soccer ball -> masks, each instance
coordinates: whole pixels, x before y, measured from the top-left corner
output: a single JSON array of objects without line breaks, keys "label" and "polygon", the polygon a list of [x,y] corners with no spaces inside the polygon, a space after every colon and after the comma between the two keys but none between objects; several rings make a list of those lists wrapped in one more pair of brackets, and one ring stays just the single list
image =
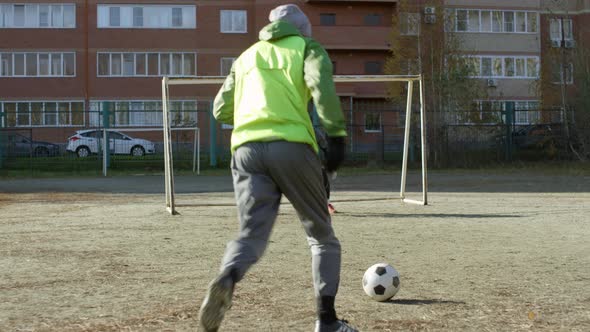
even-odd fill
[{"label": "soccer ball", "polygon": [[400,287],[400,283],[399,274],[395,268],[386,263],[379,263],[368,268],[364,274],[362,282],[365,293],[373,299],[377,301],[386,301],[392,298],[398,291]]}]

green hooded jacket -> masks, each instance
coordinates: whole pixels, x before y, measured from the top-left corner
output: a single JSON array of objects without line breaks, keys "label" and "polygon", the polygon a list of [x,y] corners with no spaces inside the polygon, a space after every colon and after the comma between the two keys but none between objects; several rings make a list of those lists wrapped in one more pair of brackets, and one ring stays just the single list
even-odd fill
[{"label": "green hooded jacket", "polygon": [[303,37],[295,26],[283,21],[276,21],[263,28],[259,34],[260,41],[251,46],[236,59],[229,74],[214,101],[213,115],[219,122],[234,125],[231,141],[232,152],[241,145],[248,142],[275,141],[281,140],[310,144],[317,153],[318,147],[308,110],[308,102],[312,97],[321,124],[328,136],[333,137],[346,136],[345,121],[341,108],[339,98],[336,94],[332,74],[332,64],[327,53],[319,43],[311,38]]}]

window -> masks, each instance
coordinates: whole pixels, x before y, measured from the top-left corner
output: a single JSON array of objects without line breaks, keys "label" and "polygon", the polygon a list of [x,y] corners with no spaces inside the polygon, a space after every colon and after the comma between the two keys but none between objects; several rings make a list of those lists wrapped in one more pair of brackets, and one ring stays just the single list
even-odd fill
[{"label": "window", "polygon": [[466,123],[475,124],[473,123],[482,124],[495,124],[500,121],[501,115],[502,106],[501,102],[495,101],[490,101],[486,100],[484,101],[480,101],[476,103],[474,111],[465,112],[465,114],[460,114],[463,115],[462,123]]},{"label": "window", "polygon": [[59,76],[63,75],[62,54],[60,53],[52,53],[51,56],[51,71],[53,76]]},{"label": "window", "polygon": [[236,59],[235,57],[225,57],[220,59],[221,65],[221,70],[220,75],[222,76],[226,76],[230,74],[230,71],[232,66]]},{"label": "window", "polygon": [[38,55],[39,63],[39,76],[49,76],[51,71],[50,70],[50,54],[46,53],[41,53]]},{"label": "window", "polygon": [[523,58],[516,58],[515,61],[515,76],[520,77],[524,77],[526,76],[525,71],[525,59]]},{"label": "window", "polygon": [[476,74],[471,75],[475,77],[490,78],[496,77],[505,78],[514,78],[523,79],[538,78],[539,73],[538,69],[539,59],[538,57],[524,57],[502,56],[476,56],[469,58],[469,62],[473,67],[482,69]]},{"label": "window", "polygon": [[57,27],[63,27],[63,23],[64,23],[63,17],[62,6],[60,5],[53,5],[51,6],[52,16],[52,26]]},{"label": "window", "polygon": [[170,62],[171,54],[160,54],[160,74],[163,76],[170,75]]},{"label": "window", "polygon": [[504,75],[507,77],[514,77],[515,75],[515,60],[516,59],[507,57],[508,58],[504,58],[504,65],[505,71]]},{"label": "window", "polygon": [[25,25],[25,6],[23,5],[14,5],[13,8],[13,26],[16,27],[24,27]]},{"label": "window", "polygon": [[[0,76],[5,77],[48,77],[75,76],[75,53],[44,53],[29,52],[25,53],[0,53]],[[65,65],[72,69],[63,73],[61,69],[62,67],[62,56],[64,57]]]},{"label": "window", "polygon": [[500,11],[465,9],[455,9],[455,31],[460,32],[483,32],[528,33],[537,33],[537,12],[513,11]]},{"label": "window", "polygon": [[39,27],[49,27],[50,25],[50,7],[47,5],[39,5]]},{"label": "window", "polygon": [[[98,100],[90,102],[89,126],[96,126],[100,125],[102,121],[100,113],[105,107],[113,114],[111,126],[115,127],[136,126],[162,126],[162,104],[160,100],[140,100],[124,101],[120,100],[116,101]],[[173,127],[189,127],[196,126],[197,122],[197,100],[173,100],[171,103],[171,117],[170,121]]]},{"label": "window", "polygon": [[332,13],[321,13],[320,16],[320,25],[327,26],[331,26],[336,25],[336,15]]},{"label": "window", "polygon": [[551,40],[557,41],[561,41],[562,39],[561,26],[561,21],[562,20],[554,18],[550,20],[550,36]]},{"label": "window", "polygon": [[480,14],[478,10],[469,10],[468,13],[468,31],[473,32],[479,32],[480,28],[480,18],[479,16]]},{"label": "window", "polygon": [[143,27],[144,25],[143,11],[143,7],[133,7],[133,27]]},{"label": "window", "polygon": [[25,7],[25,26],[28,27],[34,26],[38,26],[38,14],[37,9],[38,11],[38,5],[30,4],[26,4]]},{"label": "window", "polygon": [[12,6],[7,4],[0,4],[0,28],[7,27],[11,26],[10,18],[12,17],[11,13],[12,9]]},{"label": "window", "polygon": [[486,77],[491,77],[492,75],[492,59],[490,58],[481,58],[482,63],[482,67],[481,76]]},{"label": "window", "polygon": [[134,54],[132,53],[124,53],[123,56],[123,76],[133,76],[135,68],[134,63]]},{"label": "window", "polygon": [[539,62],[538,58],[527,58],[527,77],[534,78],[538,78],[538,66]]},{"label": "window", "polygon": [[109,54],[102,53],[97,55],[98,59],[97,61],[98,63],[98,76],[106,76],[110,74],[110,58]]},{"label": "window", "polygon": [[196,27],[196,6],[192,5],[145,5],[139,4],[124,4],[126,5],[110,4],[98,5],[97,10],[97,24],[98,28],[127,28],[131,27],[136,28],[161,29],[169,28],[180,29],[191,29]]},{"label": "window", "polygon": [[549,33],[551,40],[560,42],[563,40],[574,40],[573,27],[573,23],[571,19],[567,18],[552,18],[549,22]]},{"label": "window", "polygon": [[75,28],[76,17],[75,16],[75,6],[73,5],[63,5],[63,27],[68,28]]},{"label": "window", "polygon": [[371,26],[378,26],[381,24],[382,16],[383,15],[377,14],[367,14],[364,18],[364,25]]},{"label": "window", "polygon": [[381,132],[381,115],[382,114],[373,112],[371,113],[366,113],[365,116],[365,132]]},{"label": "window", "polygon": [[27,53],[25,54],[26,58],[26,76],[37,76],[37,54],[35,53]]},{"label": "window", "polygon": [[158,76],[159,74],[159,54],[157,53],[150,53],[147,55],[148,59],[148,76]]},{"label": "window", "polygon": [[183,66],[182,63],[182,54],[177,53],[173,53],[171,57],[171,62],[172,60],[171,67],[171,75],[176,76],[182,75]]},{"label": "window", "polygon": [[0,54],[0,76],[7,77],[7,76],[11,76],[13,75],[12,68],[12,55],[8,53],[2,53],[4,54]]},{"label": "window", "polygon": [[468,14],[467,10],[457,10],[456,13],[456,31],[463,32],[468,30]]},{"label": "window", "polygon": [[535,101],[505,101],[504,105],[509,102],[514,103],[514,116],[515,124],[520,125],[526,125],[531,124],[538,123],[540,119],[540,112],[538,111],[539,107],[539,102]]},{"label": "window", "polygon": [[518,32],[522,33],[527,31],[526,28],[526,13],[524,12],[518,12],[516,13],[515,26],[515,31]]},{"label": "window", "polygon": [[13,76],[25,76],[25,54],[23,53],[14,53],[13,55],[14,67],[14,71]]},{"label": "window", "polygon": [[180,75],[185,76],[192,76],[196,75],[196,61],[195,54],[191,53],[184,53],[183,56],[183,70],[180,74]]},{"label": "window", "polygon": [[469,58],[468,64],[470,68],[471,76],[481,76],[481,67],[479,58],[478,58],[473,57]]},{"label": "window", "polygon": [[146,69],[147,62],[146,60],[147,54],[143,53],[138,53],[136,54],[135,55],[135,75],[138,76],[145,76],[147,72]]},{"label": "window", "polygon": [[400,13],[400,33],[403,35],[419,35],[420,31],[420,13]]},{"label": "window", "polygon": [[504,12],[504,32],[514,32],[515,30],[514,23],[514,12]]},{"label": "window", "polygon": [[122,72],[122,60],[121,58],[122,54],[118,53],[114,53],[116,54],[111,54],[111,59],[110,57],[111,63],[111,76],[121,76]]},{"label": "window", "polygon": [[114,27],[119,27],[120,25],[120,7],[109,7],[109,26]]},{"label": "window", "polygon": [[365,74],[374,75],[383,73],[382,72],[382,63],[378,61],[367,61],[369,62],[365,62]]},{"label": "window", "polygon": [[567,41],[568,40],[573,40],[573,27],[572,20],[570,19],[562,19],[561,24],[562,22],[563,32],[563,39]]},{"label": "window", "polygon": [[220,28],[222,33],[247,33],[247,12],[244,10],[220,10]]},{"label": "window", "polygon": [[528,12],[527,15],[527,32],[532,33],[537,32],[538,26],[538,17],[537,13],[532,12]]},{"label": "window", "polygon": [[183,23],[182,24],[183,21],[182,8],[172,8],[172,26],[175,27],[182,27]]},{"label": "window", "polygon": [[64,76],[75,76],[75,58],[74,53],[65,53],[61,56],[63,56],[64,72]]},{"label": "window", "polygon": [[491,12],[492,16],[492,32],[502,32],[502,27],[503,13],[500,11],[493,11]]},{"label": "window", "polygon": [[[573,72],[573,63],[568,63],[564,65],[560,63],[554,63],[552,67],[552,83],[557,84],[561,84],[562,82],[569,85],[574,83]],[[565,68],[565,73],[564,71]],[[563,73],[563,78],[562,76]]]},{"label": "window", "polygon": [[80,126],[84,125],[84,119],[83,115],[84,105],[83,101],[61,101],[57,102],[53,101],[21,101],[17,102],[8,102],[0,103],[0,108],[4,108],[7,113],[7,127],[33,126],[37,127],[70,126]]},{"label": "window", "polygon": [[481,32],[491,32],[492,30],[492,26],[491,11],[481,11]]},{"label": "window", "polygon": [[503,76],[502,58],[498,57],[494,57],[493,59],[492,57],[492,76],[497,77]]},{"label": "window", "polygon": [[196,53],[97,53],[97,76],[122,76],[131,77],[136,76],[140,77],[147,76],[196,76]]}]

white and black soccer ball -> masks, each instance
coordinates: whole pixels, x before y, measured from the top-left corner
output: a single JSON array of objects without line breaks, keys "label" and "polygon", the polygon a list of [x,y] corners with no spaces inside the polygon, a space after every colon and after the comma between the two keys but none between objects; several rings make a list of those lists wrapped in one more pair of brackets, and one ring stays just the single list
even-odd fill
[{"label": "white and black soccer ball", "polygon": [[397,293],[400,288],[400,280],[398,271],[393,267],[386,263],[377,263],[366,270],[364,274],[362,282],[365,293],[373,299],[377,301],[386,301],[392,298]]}]

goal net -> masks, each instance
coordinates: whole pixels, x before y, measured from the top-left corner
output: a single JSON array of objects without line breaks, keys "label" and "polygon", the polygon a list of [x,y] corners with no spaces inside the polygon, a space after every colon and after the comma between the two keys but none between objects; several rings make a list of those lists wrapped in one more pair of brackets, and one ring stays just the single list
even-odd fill
[{"label": "goal net", "polygon": [[[399,198],[406,203],[422,205],[427,205],[427,189],[426,128],[425,119],[424,88],[422,75],[334,75],[334,82],[341,83],[386,82],[405,82],[407,86],[404,133],[403,140],[401,181],[399,194]],[[166,210],[172,214],[176,214],[175,203],[173,164],[171,139],[169,93],[170,87],[180,85],[220,85],[224,82],[225,77],[214,76],[216,77],[178,78],[163,77],[162,82],[163,127],[164,137],[165,188]],[[419,110],[421,161],[422,199],[411,199],[406,197],[406,185],[410,138],[413,93],[415,82],[418,82],[419,96]]]}]

